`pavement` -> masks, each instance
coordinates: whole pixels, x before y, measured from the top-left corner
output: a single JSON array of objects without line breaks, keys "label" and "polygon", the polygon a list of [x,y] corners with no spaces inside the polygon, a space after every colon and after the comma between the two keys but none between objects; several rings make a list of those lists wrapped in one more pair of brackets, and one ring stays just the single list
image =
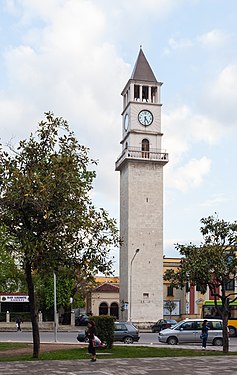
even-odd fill
[{"label": "pavement", "polygon": [[[237,355],[219,356],[184,357],[145,358],[127,359],[101,359],[98,352],[96,363],[89,360],[45,361],[0,362],[0,375],[59,375],[150,375],[212,375],[216,374],[227,375],[237,375]],[[169,346],[170,350],[179,348],[182,349],[188,349],[201,350],[200,345],[191,344],[185,345]],[[218,351],[222,352],[223,348],[207,345],[207,351]],[[155,344],[142,344],[144,346],[168,346],[160,342]],[[230,345],[230,351],[237,351],[236,346]],[[138,342],[132,345],[141,346]]]},{"label": "pavement", "polygon": [[98,359],[95,363],[88,360],[50,361],[20,362],[0,362],[0,374],[3,375],[43,375],[41,374],[50,375],[101,375],[168,375],[172,374],[179,375],[212,375],[216,374],[227,375],[237,374],[237,356],[220,356],[210,357],[205,356],[201,357],[184,357],[129,359]]}]

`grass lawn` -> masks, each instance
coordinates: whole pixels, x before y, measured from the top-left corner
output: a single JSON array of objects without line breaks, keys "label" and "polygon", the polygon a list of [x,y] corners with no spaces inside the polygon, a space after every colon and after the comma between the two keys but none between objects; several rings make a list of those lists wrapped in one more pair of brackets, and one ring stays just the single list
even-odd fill
[{"label": "grass lawn", "polygon": [[[98,359],[127,358],[163,357],[174,357],[205,356],[215,356],[226,355],[222,352],[218,351],[205,351],[189,349],[179,349],[166,347],[124,346],[115,346],[111,349],[107,349],[101,348],[97,350]],[[60,350],[43,352],[40,355],[39,360],[73,360],[88,359],[89,357],[86,346],[71,349],[69,348]],[[30,354],[21,354],[13,353],[9,355],[9,351],[19,348],[26,348],[27,344],[0,343],[0,362],[17,361],[25,361],[36,360],[32,358],[32,346],[27,346],[31,348]],[[227,355],[237,355],[237,352],[232,352]]]},{"label": "grass lawn", "polygon": [[0,352],[2,351],[9,350],[13,350],[21,348],[25,348],[29,346],[28,344],[20,343],[0,343]]}]

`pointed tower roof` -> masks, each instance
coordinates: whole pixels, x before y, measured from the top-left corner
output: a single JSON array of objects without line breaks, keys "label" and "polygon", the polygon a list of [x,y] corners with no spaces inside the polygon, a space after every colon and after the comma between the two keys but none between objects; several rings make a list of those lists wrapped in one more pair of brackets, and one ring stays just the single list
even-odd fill
[{"label": "pointed tower roof", "polygon": [[139,54],[134,67],[131,77],[132,80],[145,81],[158,83],[157,82],[156,78],[141,48],[140,49]]}]

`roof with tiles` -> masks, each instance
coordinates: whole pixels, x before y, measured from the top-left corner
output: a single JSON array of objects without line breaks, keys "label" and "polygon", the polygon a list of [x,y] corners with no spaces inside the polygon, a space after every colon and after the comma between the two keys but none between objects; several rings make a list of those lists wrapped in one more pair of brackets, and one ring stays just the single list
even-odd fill
[{"label": "roof with tiles", "polygon": [[100,285],[93,290],[93,292],[97,292],[110,293],[119,293],[119,287],[120,286],[109,283],[105,283],[101,285]]},{"label": "roof with tiles", "polygon": [[158,83],[155,76],[143,52],[141,48],[140,49],[139,54],[133,70],[131,78],[132,80],[143,81]]}]

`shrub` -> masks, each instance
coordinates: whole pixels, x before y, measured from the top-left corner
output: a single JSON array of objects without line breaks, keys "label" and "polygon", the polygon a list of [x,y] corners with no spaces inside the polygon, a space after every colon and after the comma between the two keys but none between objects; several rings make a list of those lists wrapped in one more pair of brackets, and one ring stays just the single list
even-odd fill
[{"label": "shrub", "polygon": [[116,319],[116,318],[112,316],[102,315],[100,316],[93,316],[92,321],[93,319],[96,325],[97,333],[97,334],[101,341],[105,344],[108,349],[112,348],[114,339],[114,323]]}]

